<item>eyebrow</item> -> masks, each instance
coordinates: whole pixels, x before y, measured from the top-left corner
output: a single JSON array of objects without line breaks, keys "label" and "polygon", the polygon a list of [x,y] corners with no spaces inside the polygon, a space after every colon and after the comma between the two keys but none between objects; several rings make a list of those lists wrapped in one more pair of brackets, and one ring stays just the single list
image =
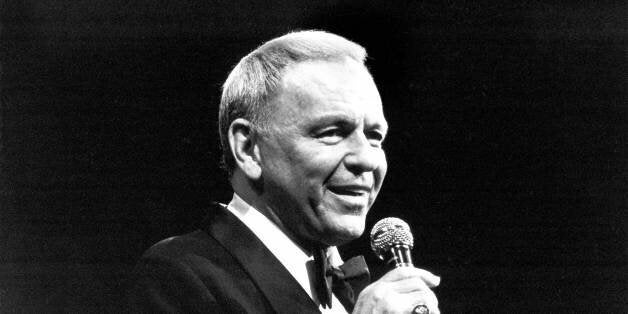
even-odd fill
[{"label": "eyebrow", "polygon": [[315,118],[308,123],[312,125],[328,124],[332,124],[340,122],[350,122],[356,124],[358,124],[357,119],[351,116],[344,113],[327,113]]},{"label": "eyebrow", "polygon": [[[348,122],[355,125],[359,124],[358,119],[346,114],[343,112],[334,112],[330,113],[327,113],[315,118],[307,124],[312,127],[323,125],[328,125],[340,123],[346,123]],[[388,126],[387,122],[381,123],[378,122],[368,126],[367,129],[377,129],[381,130],[385,135],[388,130]]]}]

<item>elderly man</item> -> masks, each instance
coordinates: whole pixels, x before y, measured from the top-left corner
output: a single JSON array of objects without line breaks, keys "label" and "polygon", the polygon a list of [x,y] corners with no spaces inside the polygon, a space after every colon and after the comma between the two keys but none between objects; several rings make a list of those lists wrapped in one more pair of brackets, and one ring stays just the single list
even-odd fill
[{"label": "elderly man", "polygon": [[[336,247],[359,237],[364,232],[366,216],[382,185],[387,165],[382,145],[388,128],[378,91],[364,63],[366,53],[362,47],[337,35],[319,31],[302,31],[288,34],[265,43],[241,60],[226,80],[220,105],[219,124],[225,163],[234,192],[233,198],[228,205],[217,204],[199,230],[186,235],[166,239],[149,248],[137,266],[130,298],[132,308],[140,312],[271,313],[439,313],[437,299],[430,289],[438,285],[439,278],[429,272],[411,267],[396,268],[368,286],[350,278],[348,267],[343,268]],[[352,259],[351,264],[359,268],[363,260]]]}]

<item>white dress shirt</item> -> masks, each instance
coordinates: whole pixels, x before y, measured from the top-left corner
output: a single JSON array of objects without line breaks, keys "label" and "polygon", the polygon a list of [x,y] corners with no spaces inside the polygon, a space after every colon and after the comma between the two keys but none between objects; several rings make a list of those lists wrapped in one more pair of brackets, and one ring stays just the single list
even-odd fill
[{"label": "white dress shirt", "polygon": [[[303,249],[280,230],[278,226],[257,210],[251,206],[234,193],[232,200],[227,206],[228,210],[232,213],[249,228],[281,263],[296,280],[299,284],[315,303],[319,306],[319,310],[323,313],[347,313],[338,299],[332,293],[332,305],[331,309],[322,307],[316,296],[313,283],[314,281],[309,278],[313,274],[312,270],[308,271],[307,262],[313,260],[313,256],[307,254]],[[342,264],[342,261],[336,247],[332,247],[328,252],[330,263],[335,266]]]}]

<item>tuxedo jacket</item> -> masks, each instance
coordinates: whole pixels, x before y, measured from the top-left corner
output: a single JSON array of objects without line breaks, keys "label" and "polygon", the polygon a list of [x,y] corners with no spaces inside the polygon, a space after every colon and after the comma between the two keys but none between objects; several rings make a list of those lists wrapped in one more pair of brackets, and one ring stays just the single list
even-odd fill
[{"label": "tuxedo jacket", "polygon": [[277,259],[249,229],[223,206],[217,205],[203,223],[201,228],[191,233],[166,239],[152,246],[142,257],[134,271],[128,295],[129,309],[134,313],[320,313],[318,307],[310,297]]}]

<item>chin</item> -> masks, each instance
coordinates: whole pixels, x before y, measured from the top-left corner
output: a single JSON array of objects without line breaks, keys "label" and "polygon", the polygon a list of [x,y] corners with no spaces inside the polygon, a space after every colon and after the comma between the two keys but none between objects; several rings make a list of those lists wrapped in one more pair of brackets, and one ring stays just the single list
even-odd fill
[{"label": "chin", "polygon": [[330,222],[323,232],[323,236],[322,237],[328,245],[338,246],[354,240],[358,238],[363,234],[365,227],[365,218],[358,216],[353,216],[348,218],[346,217],[339,218],[335,221]]}]

